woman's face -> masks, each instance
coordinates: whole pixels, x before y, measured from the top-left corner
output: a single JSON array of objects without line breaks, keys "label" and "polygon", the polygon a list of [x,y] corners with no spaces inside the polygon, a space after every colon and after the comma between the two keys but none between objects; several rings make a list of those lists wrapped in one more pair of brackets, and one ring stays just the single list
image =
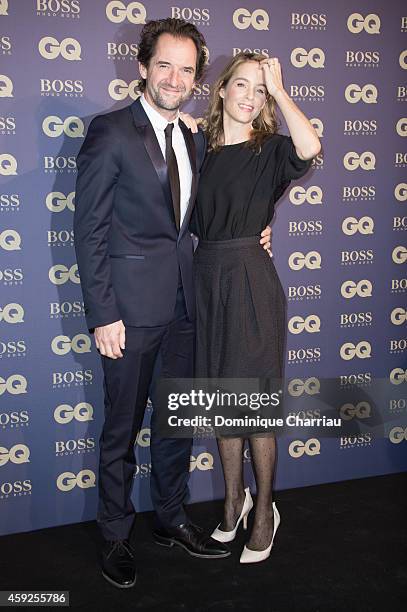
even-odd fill
[{"label": "woman's face", "polygon": [[258,62],[249,60],[239,65],[228,82],[226,86],[221,88],[219,93],[223,100],[223,110],[225,114],[238,123],[249,124],[257,117],[264,106],[266,102],[267,94],[267,90],[264,80],[263,72]]}]

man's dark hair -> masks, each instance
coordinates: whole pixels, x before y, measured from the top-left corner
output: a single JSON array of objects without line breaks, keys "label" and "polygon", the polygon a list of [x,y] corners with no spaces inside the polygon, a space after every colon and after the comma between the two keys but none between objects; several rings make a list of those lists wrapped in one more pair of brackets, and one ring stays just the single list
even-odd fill
[{"label": "man's dark hair", "polygon": [[[172,18],[161,19],[149,21],[143,28],[140,35],[140,39],[138,55],[138,61],[147,68],[152,57],[154,55],[157,42],[160,35],[166,33],[179,38],[190,38],[195,44],[197,51],[197,58],[195,80],[199,80],[202,77],[207,57],[207,53],[205,47],[206,43],[204,37],[193,24],[189,23],[182,19]],[[144,91],[146,83],[145,79],[141,79],[139,90]]]}]

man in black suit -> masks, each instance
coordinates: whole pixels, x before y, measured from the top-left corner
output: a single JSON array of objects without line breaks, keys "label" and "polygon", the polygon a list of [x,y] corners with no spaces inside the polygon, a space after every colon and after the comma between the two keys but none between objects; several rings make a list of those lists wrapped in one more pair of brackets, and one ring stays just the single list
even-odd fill
[{"label": "man in black suit", "polygon": [[202,130],[194,134],[178,118],[179,106],[190,94],[195,81],[200,78],[205,62],[204,38],[193,25],[177,18],[149,22],[143,29],[138,53],[143,95],[127,108],[93,118],[77,160],[78,170],[74,224],[75,243],[88,327],[94,329],[96,345],[102,357],[105,397],[105,420],[100,440],[98,523],[105,541],[102,557],[102,572],[106,579],[122,589],[135,584],[134,554],[128,540],[136,512],[130,499],[135,462],[134,443],[143,418],[148,395],[152,397],[154,409],[151,422],[151,495],[159,525],[154,534],[157,542],[169,546],[178,545],[194,556],[208,558],[229,556],[230,552],[224,545],[204,536],[200,528],[190,523],[185,512],[192,440],[162,438],[157,433],[155,411],[168,408],[154,401],[158,376],[192,378],[195,309],[192,272],[193,244],[188,228],[206,143]]}]

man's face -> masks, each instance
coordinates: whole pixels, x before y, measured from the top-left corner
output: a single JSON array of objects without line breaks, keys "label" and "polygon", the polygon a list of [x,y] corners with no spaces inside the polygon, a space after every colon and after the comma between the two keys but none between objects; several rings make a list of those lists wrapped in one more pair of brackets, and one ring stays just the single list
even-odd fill
[{"label": "man's face", "polygon": [[154,55],[151,59],[148,68],[139,63],[139,68],[142,78],[147,79],[144,94],[148,102],[160,113],[166,115],[166,111],[176,111],[179,107],[189,96],[195,81],[197,51],[194,42],[189,38],[177,38],[165,32],[158,39]]}]

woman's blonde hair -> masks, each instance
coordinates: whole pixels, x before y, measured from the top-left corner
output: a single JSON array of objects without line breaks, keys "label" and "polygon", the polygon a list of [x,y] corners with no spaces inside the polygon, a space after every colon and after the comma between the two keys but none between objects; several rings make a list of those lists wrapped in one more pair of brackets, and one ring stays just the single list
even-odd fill
[{"label": "woman's blonde hair", "polygon": [[[219,91],[227,85],[237,68],[242,64],[248,61],[255,61],[259,63],[268,58],[264,55],[250,52],[241,52],[234,57],[226,66],[214,85],[212,91],[208,109],[205,115],[205,120],[204,124],[208,141],[208,146],[210,150],[217,150],[223,143],[224,136],[223,121],[223,101]],[[252,147],[259,151],[263,142],[269,135],[277,132],[278,128],[278,122],[276,112],[276,104],[273,97],[267,94],[265,105],[257,117],[252,123],[252,129],[248,143]]]}]

